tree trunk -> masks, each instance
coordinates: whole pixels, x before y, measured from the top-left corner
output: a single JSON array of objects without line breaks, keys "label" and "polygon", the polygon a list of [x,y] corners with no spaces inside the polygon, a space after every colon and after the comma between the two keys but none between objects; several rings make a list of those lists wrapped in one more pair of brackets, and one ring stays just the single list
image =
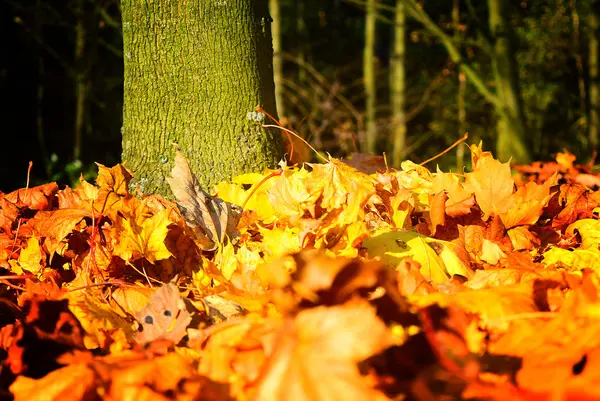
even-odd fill
[{"label": "tree trunk", "polygon": [[170,173],[174,156],[172,143],[178,143],[203,187],[209,191],[215,183],[241,173],[263,170],[267,166],[273,167],[281,157],[282,134],[262,129],[261,114],[254,111],[259,104],[269,113],[276,115],[273,75],[270,19],[267,0],[180,0],[147,0],[142,3],[131,0],[121,0],[124,52],[124,98],[122,134],[123,158],[127,167],[135,171],[136,183],[144,193],[169,193],[165,179]]},{"label": "tree trunk", "polygon": [[570,5],[571,10],[572,32],[572,37],[574,56],[576,62],[578,83],[580,106],[580,112],[582,117],[587,115],[587,98],[583,57],[581,46],[581,31],[582,31],[576,0],[571,0]]},{"label": "tree trunk", "polygon": [[594,1],[592,5],[588,19],[589,31],[589,58],[588,62],[590,83],[589,86],[589,126],[588,124],[589,145],[592,152],[598,151],[599,112],[600,102],[599,73],[598,57],[599,55],[598,37],[599,19],[598,10],[600,2]]},{"label": "tree trunk", "polygon": [[508,11],[509,3],[505,0],[488,0],[490,29],[494,39],[493,69],[497,88],[497,92],[501,105],[499,112],[497,140],[497,158],[504,160],[511,159],[516,163],[526,163],[531,159],[526,143],[527,130],[523,110],[523,104],[520,89],[514,42],[514,33],[510,24]]},{"label": "tree trunk", "polygon": [[[465,73],[461,70],[460,63],[457,67],[458,77],[457,107],[458,127],[458,138],[461,138],[466,132],[466,117],[465,96],[467,80]],[[454,0],[453,3],[452,13],[453,29],[454,38],[458,46],[461,41],[460,24],[460,0]],[[461,144],[456,148],[456,164],[457,172],[462,173],[464,168],[465,145]]]},{"label": "tree trunk", "polygon": [[274,78],[276,102],[278,115],[281,117],[286,117],[285,106],[283,99],[283,85],[282,81],[283,75],[283,67],[281,38],[281,19],[280,0],[270,0],[269,4],[269,8],[273,22],[272,26],[273,46],[273,62]]},{"label": "tree trunk", "polygon": [[391,74],[391,80],[390,85],[391,89],[392,117],[393,147],[393,166],[399,168],[401,162],[405,156],[407,127],[405,113],[405,93],[406,81],[405,77],[406,27],[406,3],[402,0],[397,0],[395,12],[394,45],[390,68]]},{"label": "tree trunk", "polygon": [[301,85],[304,85],[307,78],[305,66],[307,62],[307,51],[308,35],[305,20],[305,5],[303,0],[299,1],[296,1],[296,33],[298,42],[297,43],[297,49],[300,68],[298,72],[298,79]]},{"label": "tree trunk", "polygon": [[73,161],[80,160],[81,156],[82,141],[85,118],[87,71],[85,56],[86,38],[85,9],[85,0],[77,0],[75,9],[75,13],[77,20],[75,30],[75,51],[74,55],[76,76],[75,77],[75,119],[74,136]]},{"label": "tree trunk", "polygon": [[366,103],[366,152],[376,154],[377,148],[376,111],[376,77],[375,42],[377,7],[377,0],[367,0],[366,20],[365,29],[365,44],[363,56],[363,68]]}]

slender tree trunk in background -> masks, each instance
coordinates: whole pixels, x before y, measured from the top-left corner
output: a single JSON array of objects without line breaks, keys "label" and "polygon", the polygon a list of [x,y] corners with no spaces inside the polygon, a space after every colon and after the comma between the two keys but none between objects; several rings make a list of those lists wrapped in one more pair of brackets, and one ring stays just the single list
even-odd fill
[{"label": "slender tree trunk in background", "polygon": [[581,45],[581,27],[579,15],[577,8],[576,0],[571,0],[570,5],[571,11],[572,31],[572,36],[574,51],[574,56],[575,58],[578,76],[578,85],[580,101],[580,113],[582,117],[587,116],[587,99],[584,68],[583,65],[583,59]]},{"label": "slender tree trunk in background", "polygon": [[589,85],[589,130],[589,144],[591,152],[598,151],[598,141],[600,101],[599,74],[598,56],[599,44],[598,37],[599,19],[598,8],[599,2],[595,1],[592,4],[588,19],[589,31],[589,45],[588,63],[590,84]]},{"label": "slender tree trunk in background", "polygon": [[392,112],[393,152],[393,166],[398,168],[405,156],[407,128],[405,113],[405,98],[406,76],[405,70],[406,36],[406,5],[403,0],[397,0],[395,12],[394,45],[390,69],[390,80]]},{"label": "slender tree trunk in background", "polygon": [[257,104],[276,117],[272,59],[273,54],[268,0],[239,0],[217,1],[189,0],[147,0],[142,4],[133,0],[121,0],[124,50],[124,102],[122,136],[123,158],[128,168],[134,170],[137,183],[142,191],[148,193],[168,193],[165,177],[170,174],[174,155],[172,143],[177,142],[188,159],[192,169],[205,189],[210,190],[213,184],[238,174],[274,167],[282,155],[282,135],[262,128],[260,118],[254,111]]},{"label": "slender tree trunk in background", "polygon": [[[306,45],[308,41],[307,34],[307,30],[305,20],[305,15],[304,0],[296,1],[296,27],[298,42],[298,57],[301,66],[305,65],[307,62],[306,49]],[[307,76],[305,68],[301,67],[298,71],[298,78],[301,83],[305,82]]]},{"label": "slender tree trunk in background", "polygon": [[523,109],[523,101],[521,96],[514,42],[514,33],[510,24],[508,8],[510,4],[505,0],[488,0],[490,29],[494,39],[493,68],[497,90],[497,94],[500,100],[502,109],[499,113],[497,139],[497,157],[505,161],[511,158],[514,163],[527,163],[530,159],[530,154],[526,144],[527,131]]},{"label": "slender tree trunk in background", "polygon": [[[458,138],[461,138],[466,132],[466,114],[465,101],[466,83],[467,83],[465,75],[458,64],[457,68],[458,76],[457,110],[458,116]],[[457,44],[460,43],[461,36],[460,31],[460,0],[454,0],[453,3],[452,15],[454,39]],[[456,167],[458,172],[462,172],[464,168],[464,160],[465,146],[462,144],[456,147]]]},{"label": "slender tree trunk in background", "polygon": [[[44,129],[43,108],[44,98],[44,81],[45,69],[43,49],[38,46],[37,61],[37,80],[36,103],[36,132],[41,156],[43,161],[47,179],[51,180],[52,170],[51,163],[46,146],[46,143]],[[36,5],[34,18],[35,20],[35,33],[42,44],[44,40],[43,19],[43,13],[42,0],[36,0]]]},{"label": "slender tree trunk in background", "polygon": [[377,7],[377,0],[367,0],[365,32],[365,44],[363,56],[363,67],[364,81],[366,100],[366,139],[365,137],[366,152],[374,154],[377,152],[376,108],[376,83],[375,79],[376,75],[375,42]]},{"label": "slender tree trunk in background", "polygon": [[285,109],[285,105],[283,99],[283,85],[282,81],[283,75],[283,66],[281,36],[281,23],[280,0],[270,0],[269,4],[269,8],[273,22],[272,23],[273,49],[273,62],[274,78],[276,102],[278,115],[284,118],[286,114]]},{"label": "slender tree trunk in background", "polygon": [[83,131],[85,122],[86,90],[87,79],[86,62],[85,58],[86,38],[85,9],[85,0],[76,0],[75,14],[77,19],[75,30],[75,57],[74,55],[76,76],[75,79],[75,97],[76,101],[75,114],[74,140],[73,155],[73,160],[80,160],[81,154]]}]

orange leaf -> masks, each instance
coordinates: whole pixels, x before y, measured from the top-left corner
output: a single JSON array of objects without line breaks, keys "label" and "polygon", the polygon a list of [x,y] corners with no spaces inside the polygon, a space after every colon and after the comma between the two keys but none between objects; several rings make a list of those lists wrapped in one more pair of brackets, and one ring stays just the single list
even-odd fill
[{"label": "orange leaf", "polygon": [[485,157],[478,160],[477,167],[473,172],[466,174],[465,189],[475,194],[476,201],[483,212],[485,219],[497,210],[502,207],[507,198],[513,193],[514,183],[511,174],[509,163],[501,163],[497,160],[490,157]]},{"label": "orange leaf", "polygon": [[388,400],[383,394],[370,387],[367,382],[359,373],[357,363],[383,350],[391,345],[391,338],[386,327],[377,316],[374,308],[365,302],[361,301],[328,308],[318,307],[300,312],[294,320],[290,320],[282,329],[263,376],[257,385],[256,399],[265,400],[312,401],[329,400],[333,397],[349,401],[376,400]]}]

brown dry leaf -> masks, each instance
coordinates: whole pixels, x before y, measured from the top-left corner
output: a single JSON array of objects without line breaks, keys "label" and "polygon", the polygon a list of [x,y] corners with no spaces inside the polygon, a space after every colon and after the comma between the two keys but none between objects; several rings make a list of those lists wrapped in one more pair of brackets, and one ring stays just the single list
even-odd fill
[{"label": "brown dry leaf", "polygon": [[177,200],[178,205],[188,225],[193,228],[196,233],[200,248],[207,251],[214,250],[227,238],[231,239],[235,237],[237,229],[237,224],[241,216],[242,208],[212,196],[202,189],[197,179],[193,173],[182,152],[177,147],[175,158],[175,164],[171,173],[171,177],[167,178],[170,187]]},{"label": "brown dry leaf", "polygon": [[581,217],[585,218],[588,217],[592,210],[600,205],[600,200],[592,196],[586,188],[578,184],[564,184],[560,186],[560,191],[558,197],[558,204],[562,207],[557,215],[553,219],[552,224],[552,228],[557,229],[563,229]]},{"label": "brown dry leaf", "polygon": [[357,363],[366,359],[392,345],[393,341],[388,329],[375,314],[375,309],[363,300],[333,307],[319,307],[302,311],[292,320],[288,320],[281,330],[274,348],[263,375],[257,384],[257,389],[254,399],[263,401],[276,400],[300,401],[367,400],[389,400],[382,393],[370,387],[366,379],[359,374]]},{"label": "brown dry leaf", "polygon": [[354,152],[349,155],[349,158],[342,161],[345,163],[359,171],[368,174],[374,174],[378,171],[382,171],[387,169],[385,158],[382,156],[365,153]]}]

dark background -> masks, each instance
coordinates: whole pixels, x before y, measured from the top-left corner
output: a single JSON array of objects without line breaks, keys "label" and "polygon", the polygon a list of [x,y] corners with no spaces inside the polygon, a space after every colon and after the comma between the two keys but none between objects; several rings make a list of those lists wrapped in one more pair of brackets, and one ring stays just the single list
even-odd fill
[{"label": "dark background", "polygon": [[[0,127],[4,144],[0,161],[0,191],[7,192],[26,185],[28,161],[33,161],[31,184],[53,181],[72,185],[82,173],[91,180],[96,170],[94,162],[113,165],[120,161],[120,138],[123,64],[121,55],[120,14],[117,0],[0,0]],[[349,137],[360,138],[360,128],[352,124],[352,112],[364,112],[364,92],[362,84],[362,57],[364,42],[364,4],[339,0],[281,0],[283,37],[286,115],[294,129],[317,146],[335,156],[342,156],[353,151]],[[586,162],[593,156],[587,142],[587,99],[582,99],[579,82],[589,85],[587,44],[591,33],[585,24],[590,13],[591,1],[511,1],[511,22],[518,36],[518,60],[528,123],[532,128],[530,145],[534,159],[547,160],[565,147],[577,155],[580,162]],[[407,108],[409,112],[420,104],[426,94],[425,104],[408,124],[409,158],[418,163],[438,153],[459,138],[456,107],[457,73],[444,48],[415,21],[409,20],[407,60]],[[388,70],[393,28],[385,19],[394,17],[383,10],[377,27],[378,85],[378,128],[383,139],[390,135]],[[465,97],[469,144],[483,139],[485,148],[494,149],[495,119],[492,109],[469,84]],[[464,56],[485,76],[491,78],[489,62],[484,52],[476,46],[478,26],[460,2]],[[77,74],[83,74],[86,87],[80,159],[74,161]],[[453,1],[449,0],[427,0],[423,4],[430,17],[449,33]],[[85,30],[85,45],[81,57],[75,58],[76,30],[78,22]],[[471,0],[481,21],[487,21],[486,1]],[[352,105],[353,111],[340,104],[334,95],[343,95]],[[439,162],[444,168],[456,162],[450,153]],[[313,69],[323,80],[299,66],[298,59]],[[381,2],[392,7],[395,3],[390,0]]]}]

